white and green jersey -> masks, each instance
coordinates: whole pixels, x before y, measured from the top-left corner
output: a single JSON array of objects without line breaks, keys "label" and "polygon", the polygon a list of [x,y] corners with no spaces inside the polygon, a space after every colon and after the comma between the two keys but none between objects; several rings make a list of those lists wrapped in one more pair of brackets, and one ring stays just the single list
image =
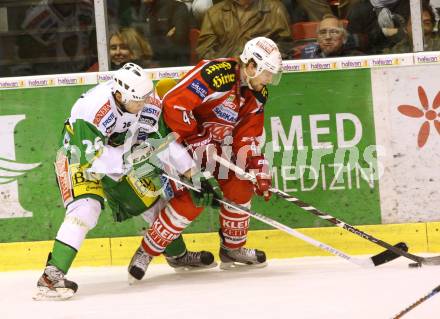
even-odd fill
[{"label": "white and green jersey", "polygon": [[[110,81],[98,85],[82,95],[73,106],[64,137],[64,146],[70,148],[70,159],[84,167],[88,167],[90,172],[105,174],[115,180],[119,179],[125,172],[123,161],[123,155],[130,150],[131,146],[150,137],[156,138],[163,137],[167,134],[167,129],[161,120],[161,101],[155,94],[150,96],[143,109],[137,114],[122,111],[117,105],[112,93]],[[158,156],[164,163],[174,167],[180,174],[194,166],[192,159],[178,143],[174,142]]]},{"label": "white and green jersey", "polygon": [[[136,139],[145,139],[150,133],[157,132],[161,111],[159,99],[154,96],[150,97],[149,101],[138,114],[124,112],[117,106],[111,90],[111,81],[98,85],[81,96],[73,106],[68,122],[69,126],[65,135],[64,146],[70,146],[72,159],[86,167],[91,167],[93,171],[106,174],[122,174],[122,157],[127,136],[132,136]],[[134,132],[140,136],[133,136]]]}]

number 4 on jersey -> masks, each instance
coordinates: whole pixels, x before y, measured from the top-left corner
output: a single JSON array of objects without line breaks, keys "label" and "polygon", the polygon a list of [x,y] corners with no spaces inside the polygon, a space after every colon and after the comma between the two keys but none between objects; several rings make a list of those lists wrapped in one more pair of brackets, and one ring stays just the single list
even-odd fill
[{"label": "number 4 on jersey", "polygon": [[193,111],[189,111],[189,113],[185,108],[178,106],[174,106],[175,109],[182,111],[182,116],[183,122],[189,124],[187,125],[191,125],[191,120],[195,120],[194,116],[192,112]]}]

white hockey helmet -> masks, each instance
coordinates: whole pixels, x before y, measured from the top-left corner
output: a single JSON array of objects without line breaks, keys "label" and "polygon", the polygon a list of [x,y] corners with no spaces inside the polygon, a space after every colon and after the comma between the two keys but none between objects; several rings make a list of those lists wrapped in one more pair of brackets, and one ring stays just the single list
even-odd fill
[{"label": "white hockey helmet", "polygon": [[257,37],[250,40],[246,43],[242,53],[240,56],[241,61],[247,64],[252,60],[256,62],[257,68],[256,74],[251,78],[258,76],[264,71],[268,71],[273,75],[272,80],[270,84],[274,85],[278,84],[281,78],[282,72],[282,60],[280,52],[275,42],[268,38],[264,37]]},{"label": "white hockey helmet", "polygon": [[113,93],[120,92],[122,97],[122,103],[126,104],[130,101],[140,101],[145,100],[148,95],[152,93],[154,85],[152,81],[146,72],[139,66],[133,63],[126,63],[119,69],[114,73],[113,78],[113,85],[112,89]]}]

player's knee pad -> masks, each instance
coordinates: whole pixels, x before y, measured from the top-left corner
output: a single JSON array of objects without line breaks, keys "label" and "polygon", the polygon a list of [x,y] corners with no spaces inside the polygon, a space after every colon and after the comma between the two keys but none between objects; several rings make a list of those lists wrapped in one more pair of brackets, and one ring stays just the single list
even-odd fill
[{"label": "player's knee pad", "polygon": [[98,200],[89,198],[85,198],[76,201],[70,204],[67,209],[65,218],[59,230],[56,239],[78,250],[80,247],[88,231],[94,228],[98,221],[101,210],[101,206]]},{"label": "player's knee pad", "polygon": [[65,220],[69,220],[75,224],[79,224],[89,230],[94,228],[97,224],[100,214],[101,210],[101,206],[98,200],[90,198],[84,198],[77,201],[68,206]]}]

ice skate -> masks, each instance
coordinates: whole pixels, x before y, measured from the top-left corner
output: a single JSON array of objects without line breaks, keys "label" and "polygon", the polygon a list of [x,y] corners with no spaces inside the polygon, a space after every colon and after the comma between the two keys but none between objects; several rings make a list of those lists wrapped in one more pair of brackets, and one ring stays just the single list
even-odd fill
[{"label": "ice skate", "polygon": [[51,265],[47,265],[45,269],[43,274],[40,278],[37,283],[37,287],[38,291],[32,298],[37,301],[48,300],[65,300],[70,298],[77,292],[78,286],[75,282],[68,280],[64,277],[64,273],[55,266]]},{"label": "ice skate", "polygon": [[205,251],[195,252],[189,251],[185,251],[185,253],[179,256],[175,257],[166,257],[166,261],[171,267],[175,269],[176,272],[182,272],[200,270],[212,268],[216,267],[217,263],[214,261],[214,257],[212,253]]},{"label": "ice skate", "polygon": [[220,269],[224,270],[228,270],[247,267],[256,268],[261,268],[267,266],[266,260],[266,256],[264,252],[256,249],[250,249],[243,247],[236,249],[231,249],[227,248],[222,245],[219,253],[221,262]]},{"label": "ice skate", "polygon": [[137,281],[142,280],[149,265],[153,257],[146,253],[142,247],[140,246],[136,251],[130,262],[129,266],[128,267],[128,274],[129,272],[128,278],[129,284],[133,284]]}]

